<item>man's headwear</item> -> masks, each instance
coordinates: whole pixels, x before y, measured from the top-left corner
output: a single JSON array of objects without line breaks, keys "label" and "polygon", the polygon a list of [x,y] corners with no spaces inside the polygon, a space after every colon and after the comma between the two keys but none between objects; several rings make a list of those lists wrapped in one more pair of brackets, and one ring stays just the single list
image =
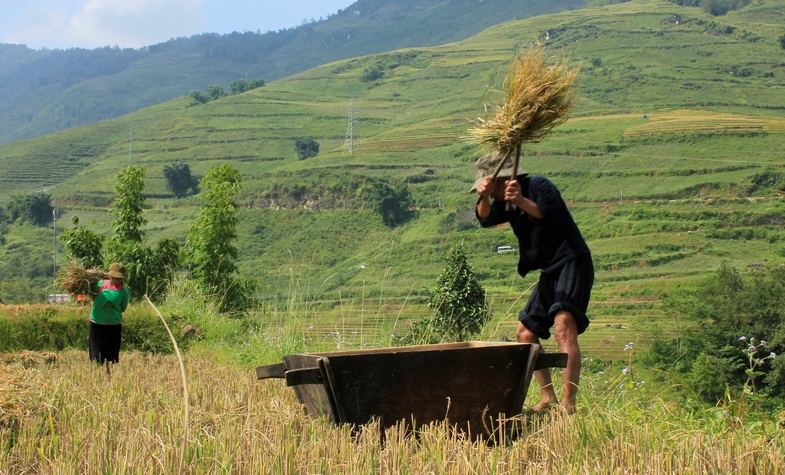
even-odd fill
[{"label": "man's headwear", "polygon": [[[477,177],[469,192],[475,192],[477,187],[483,178],[492,176],[501,161],[504,157],[501,154],[493,152],[482,156],[475,162],[476,175]],[[511,159],[508,159],[507,162],[497,175],[497,178],[510,178],[513,174],[513,164]],[[519,175],[526,174],[526,172],[519,169],[518,172]]]}]

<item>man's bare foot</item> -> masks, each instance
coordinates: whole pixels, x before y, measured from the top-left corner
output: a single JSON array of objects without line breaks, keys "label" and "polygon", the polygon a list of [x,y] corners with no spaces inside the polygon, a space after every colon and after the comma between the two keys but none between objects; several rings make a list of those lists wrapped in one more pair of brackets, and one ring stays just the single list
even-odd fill
[{"label": "man's bare foot", "polygon": [[534,406],[532,406],[531,411],[535,414],[544,414],[548,412],[554,406],[558,404],[558,401],[553,399],[544,399]]},{"label": "man's bare foot", "polygon": [[561,412],[566,415],[574,415],[576,411],[576,403],[565,400],[562,400],[560,407]]}]

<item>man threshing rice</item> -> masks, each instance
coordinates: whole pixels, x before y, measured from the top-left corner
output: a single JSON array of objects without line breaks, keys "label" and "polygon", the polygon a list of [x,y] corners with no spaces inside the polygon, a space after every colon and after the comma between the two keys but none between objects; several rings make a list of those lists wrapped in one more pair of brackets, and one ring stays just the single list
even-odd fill
[{"label": "man threshing rice", "polygon": [[[520,312],[517,333],[518,342],[539,343],[539,338],[548,339],[552,327],[560,349],[569,356],[564,373],[561,406],[568,413],[574,413],[581,365],[580,354],[577,338],[590,325],[586,313],[594,278],[594,270],[590,251],[556,186],[546,178],[517,172],[522,143],[540,141],[555,126],[565,121],[572,104],[571,86],[577,75],[577,70],[569,70],[564,64],[548,65],[543,59],[543,49],[536,48],[515,58],[505,82],[506,101],[492,109],[495,113],[491,117],[479,120],[479,127],[469,130],[473,141],[484,146],[492,146],[495,151],[480,158],[476,164],[478,177],[471,190],[480,194],[474,210],[483,228],[509,222],[519,242],[518,273],[523,276],[537,268],[542,272],[524,310]],[[543,399],[532,408],[536,413],[558,403],[548,370],[535,371]]]},{"label": "man threshing rice", "polygon": [[[563,376],[562,408],[569,413],[574,412],[581,365],[580,353],[577,336],[585,331],[589,324],[586,313],[594,278],[594,271],[591,253],[558,190],[547,178],[520,173],[514,178],[512,167],[501,170],[496,179],[492,178],[489,156],[483,156],[477,163],[479,177],[472,189],[479,194],[475,214],[483,228],[509,222],[518,240],[519,250],[518,273],[523,276],[536,269],[541,269],[540,277],[524,310],[520,312],[516,340],[526,343],[539,343],[540,338],[549,339],[552,326],[561,351],[567,353],[568,361]],[[540,386],[542,399],[533,409],[537,413],[558,402],[548,370],[534,372]],[[512,204],[512,210],[506,209],[508,203]]]},{"label": "man threshing rice", "polygon": [[108,274],[109,279],[100,280],[92,286],[91,291],[96,295],[89,318],[90,323],[89,338],[89,359],[100,364],[106,364],[107,372],[110,372],[110,363],[118,363],[121,340],[122,322],[122,314],[127,308],[130,295],[124,284],[125,276],[125,269],[121,264],[115,263],[110,266]]}]

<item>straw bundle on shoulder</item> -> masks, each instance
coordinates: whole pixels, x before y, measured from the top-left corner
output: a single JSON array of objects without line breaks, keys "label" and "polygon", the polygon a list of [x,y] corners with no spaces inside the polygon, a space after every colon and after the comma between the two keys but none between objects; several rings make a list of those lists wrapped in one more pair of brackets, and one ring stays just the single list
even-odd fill
[{"label": "straw bundle on shoulder", "polygon": [[71,262],[64,272],[59,276],[58,285],[66,292],[73,295],[94,295],[92,289],[95,284],[99,281],[106,278],[106,274],[102,269],[85,268],[76,262]]},{"label": "straw bundle on shoulder", "polygon": [[475,143],[496,149],[501,157],[510,156],[523,142],[537,142],[549,133],[551,129],[567,120],[572,104],[572,86],[577,76],[578,69],[570,69],[564,63],[549,65],[545,63],[543,49],[539,47],[515,56],[504,84],[505,100],[503,104],[494,106],[492,117],[478,119],[479,126],[469,130],[469,137]]}]

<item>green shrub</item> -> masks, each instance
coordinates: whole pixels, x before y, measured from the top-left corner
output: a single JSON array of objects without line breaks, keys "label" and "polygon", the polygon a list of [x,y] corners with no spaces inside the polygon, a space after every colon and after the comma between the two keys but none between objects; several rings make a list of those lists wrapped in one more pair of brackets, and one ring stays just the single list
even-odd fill
[{"label": "green shrub", "polygon": [[450,250],[446,266],[438,278],[435,289],[431,292],[427,307],[434,312],[434,316],[426,318],[414,324],[409,334],[398,341],[407,344],[428,343],[436,343],[446,341],[463,341],[474,335],[478,334],[490,318],[490,312],[485,299],[485,292],[466,257],[462,243]]},{"label": "green shrub", "polygon": [[[67,349],[87,349],[89,328],[88,318],[90,309],[86,307],[62,307],[32,306],[17,313],[0,313],[0,352],[12,352],[24,350],[39,351],[59,351]],[[159,353],[171,353],[173,349],[168,336],[159,318],[146,308],[136,304],[127,310],[123,317],[122,351],[132,350]],[[176,336],[179,329],[175,324],[172,330]],[[186,346],[187,341],[177,341],[181,347]]]},{"label": "green shrub", "polygon": [[693,364],[690,378],[693,389],[707,401],[716,402],[721,400],[724,396],[728,387],[734,383],[734,375],[743,369],[743,363],[736,358],[716,356],[704,353],[700,353]]},{"label": "green shrub", "polygon": [[26,222],[40,226],[44,226],[53,221],[53,214],[52,197],[49,193],[39,192],[30,194],[20,194],[12,195],[9,203],[7,206],[7,212],[10,217],[10,222]]},{"label": "green shrub", "polygon": [[295,142],[295,149],[299,160],[305,160],[305,159],[317,156],[319,154],[320,146],[319,142],[312,138],[298,138]]},{"label": "green shrub", "polygon": [[[724,395],[726,387],[736,390],[743,387],[748,377],[745,373],[745,349],[749,350],[747,341],[753,338],[763,344],[755,351],[762,353],[761,362],[756,368],[763,380],[758,389],[764,390],[775,396],[785,396],[785,366],[777,356],[785,350],[785,267],[775,267],[744,275],[731,266],[723,265],[718,271],[692,289],[677,288],[664,298],[664,306],[671,312],[674,319],[685,317],[685,322],[678,324],[682,328],[676,340],[658,342],[652,345],[643,361],[654,367],[665,367],[669,360],[678,361],[672,368],[690,375],[690,384],[696,392],[712,403]],[[766,357],[771,352],[776,356]]]}]

